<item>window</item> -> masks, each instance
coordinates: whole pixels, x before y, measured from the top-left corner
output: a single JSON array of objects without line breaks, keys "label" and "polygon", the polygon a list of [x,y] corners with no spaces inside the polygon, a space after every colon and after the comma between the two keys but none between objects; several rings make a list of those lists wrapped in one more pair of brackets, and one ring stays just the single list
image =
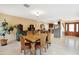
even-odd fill
[{"label": "window", "polygon": [[78,32],[78,24],[76,24],[76,32]]},{"label": "window", "polygon": [[70,32],[74,32],[74,24],[69,24],[69,30]]}]

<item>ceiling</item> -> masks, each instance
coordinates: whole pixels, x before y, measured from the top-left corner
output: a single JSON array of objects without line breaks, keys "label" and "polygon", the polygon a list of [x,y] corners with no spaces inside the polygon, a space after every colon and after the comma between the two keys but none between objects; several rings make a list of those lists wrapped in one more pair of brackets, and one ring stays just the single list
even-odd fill
[{"label": "ceiling", "polygon": [[[10,15],[24,17],[24,18],[28,18],[36,20],[38,20],[46,22],[51,21],[49,22],[54,21],[58,21],[60,19],[65,19],[63,20],[72,19],[79,19],[79,4],[30,4],[30,7],[27,8],[26,6],[25,8],[23,4],[0,4],[0,11],[1,13],[5,13]],[[37,17],[32,13],[35,11],[38,10],[42,12],[44,12],[38,17]]]}]

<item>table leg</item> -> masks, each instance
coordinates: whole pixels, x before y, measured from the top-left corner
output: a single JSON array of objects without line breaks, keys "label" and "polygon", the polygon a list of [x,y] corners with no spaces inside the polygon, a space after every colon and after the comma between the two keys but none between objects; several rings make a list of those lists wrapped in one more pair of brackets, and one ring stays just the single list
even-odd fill
[{"label": "table leg", "polygon": [[34,56],[35,52],[35,43],[31,43],[31,52]]}]

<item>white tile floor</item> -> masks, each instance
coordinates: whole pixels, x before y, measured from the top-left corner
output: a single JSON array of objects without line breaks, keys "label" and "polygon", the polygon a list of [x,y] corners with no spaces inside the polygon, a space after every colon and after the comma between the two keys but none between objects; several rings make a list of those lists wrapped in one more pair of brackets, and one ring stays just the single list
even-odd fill
[{"label": "white tile floor", "polygon": [[[61,38],[54,38],[52,42],[51,46],[48,47],[50,48],[48,48],[46,53],[42,53],[45,55],[79,55],[79,37],[74,37],[70,36],[72,37],[64,37],[60,39]],[[15,40],[15,36],[11,34],[12,35],[8,35],[6,36],[8,39],[8,45],[4,46],[0,46],[0,55],[23,55],[23,53],[20,53],[20,42],[18,42]],[[39,54],[39,50],[38,49],[37,54]],[[28,52],[27,56],[29,54]],[[0,36],[0,38],[1,38],[1,37]]]}]

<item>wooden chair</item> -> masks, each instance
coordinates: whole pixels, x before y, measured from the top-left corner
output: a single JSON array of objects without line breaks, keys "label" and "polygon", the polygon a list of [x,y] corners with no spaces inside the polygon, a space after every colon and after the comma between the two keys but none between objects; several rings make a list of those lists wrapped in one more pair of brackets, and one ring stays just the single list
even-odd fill
[{"label": "wooden chair", "polygon": [[54,33],[53,35],[50,31],[47,36],[47,49],[49,45],[51,45],[54,35]]},{"label": "wooden chair", "polygon": [[23,36],[20,36],[21,48],[21,54],[23,50],[25,55],[26,53],[26,49],[29,48],[30,50],[31,46],[30,42],[26,41]]},{"label": "wooden chair", "polygon": [[51,45],[51,33],[48,33],[47,38],[47,49],[50,43]]},{"label": "wooden chair", "polygon": [[34,35],[32,31],[27,31],[27,35]]},{"label": "wooden chair", "polygon": [[40,35],[40,31],[38,31],[34,34]]},{"label": "wooden chair", "polygon": [[47,34],[43,33],[41,34],[40,35],[40,42],[37,42],[35,46],[37,50],[38,47],[40,50],[40,54],[42,54],[44,48],[45,53],[46,51],[46,38]]}]

